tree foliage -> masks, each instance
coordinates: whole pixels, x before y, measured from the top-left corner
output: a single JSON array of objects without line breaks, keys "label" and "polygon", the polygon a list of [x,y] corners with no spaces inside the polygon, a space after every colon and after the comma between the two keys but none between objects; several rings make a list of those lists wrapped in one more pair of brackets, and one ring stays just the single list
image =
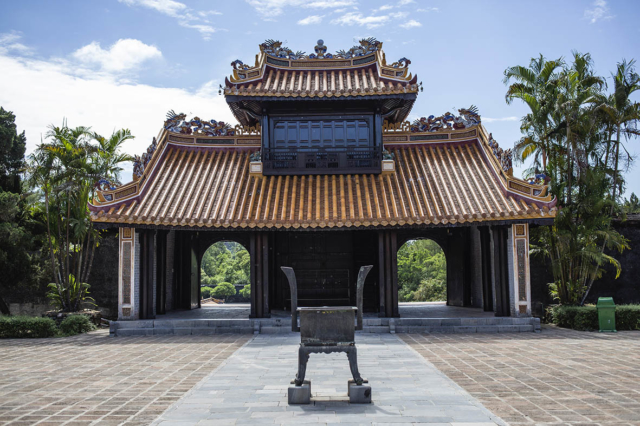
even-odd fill
[{"label": "tree foliage", "polygon": [[548,60],[541,55],[531,60],[529,67],[517,66],[508,68],[505,72],[504,83],[509,85],[506,96],[507,103],[517,100],[524,102],[531,111],[521,120],[522,139],[516,143],[516,159],[521,162],[530,161],[531,167],[525,171],[525,178],[541,173],[547,176],[551,192],[558,201],[558,212],[553,226],[541,228],[533,233],[532,251],[545,255],[551,262],[554,279],[550,286],[551,294],[563,304],[583,304],[594,281],[603,275],[605,264],[613,264],[619,276],[622,267],[612,254],[630,248],[627,240],[612,227],[610,219],[623,210],[619,198],[624,188],[623,171],[629,168],[632,159],[624,147],[624,140],[638,136],[637,124],[640,117],[640,106],[629,97],[640,88],[638,75],[634,68],[634,61],[621,61],[612,77],[613,93],[607,94],[606,79],[595,74],[591,55],[573,52],[569,63],[562,58]]},{"label": "tree foliage", "polygon": [[42,233],[37,224],[37,219],[40,215],[38,208],[29,208],[28,202],[28,195],[22,190],[22,175],[24,167],[24,155],[26,147],[26,140],[24,132],[18,135],[14,115],[0,107],[0,269],[2,273],[0,277],[0,312],[5,315],[10,315],[8,304],[4,299],[10,294],[20,293],[24,294],[29,289],[36,288],[43,273],[42,263],[39,254],[40,238]]},{"label": "tree foliage", "polygon": [[411,240],[404,244],[398,251],[398,276],[399,300],[404,302],[421,301],[441,301],[446,300],[446,261],[444,253],[439,245],[431,240]]},{"label": "tree foliage", "polygon": [[228,241],[223,242],[218,242],[209,247],[203,256],[201,268],[201,277],[202,284],[210,287],[214,287],[219,284],[225,282],[235,284],[245,284],[250,282],[250,256],[248,252],[241,244]]},{"label": "tree foliage", "polygon": [[226,282],[220,282],[211,292],[211,296],[218,297],[222,297],[231,296],[236,294],[236,290],[234,285],[230,283]]},{"label": "tree foliage", "polygon": [[29,159],[28,170],[29,184],[40,196],[39,202],[44,205],[44,220],[47,231],[47,249],[53,281],[50,285],[49,298],[58,304],[62,311],[77,311],[86,299],[89,286],[87,282],[92,265],[96,248],[101,240],[100,231],[95,229],[89,215],[88,204],[95,196],[98,184],[102,179],[117,184],[122,162],[132,159],[121,152],[122,144],[133,137],[127,129],[114,132],[110,138],[105,138],[93,132],[87,127],[70,128],[65,121],[61,127],[50,126],[46,141],[42,142]]}]

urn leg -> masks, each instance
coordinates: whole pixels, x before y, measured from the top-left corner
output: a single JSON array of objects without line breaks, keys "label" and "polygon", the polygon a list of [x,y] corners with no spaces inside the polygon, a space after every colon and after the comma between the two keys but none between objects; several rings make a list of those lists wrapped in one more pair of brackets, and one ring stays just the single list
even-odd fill
[{"label": "urn leg", "polygon": [[347,355],[352,375],[354,380],[357,385],[362,385],[363,381],[358,369],[357,360],[357,350],[355,346],[353,346],[347,349]]},{"label": "urn leg", "polygon": [[295,379],[295,386],[301,386],[304,382],[308,360],[309,360],[309,352],[305,347],[301,346],[299,347],[298,368],[298,372]]}]

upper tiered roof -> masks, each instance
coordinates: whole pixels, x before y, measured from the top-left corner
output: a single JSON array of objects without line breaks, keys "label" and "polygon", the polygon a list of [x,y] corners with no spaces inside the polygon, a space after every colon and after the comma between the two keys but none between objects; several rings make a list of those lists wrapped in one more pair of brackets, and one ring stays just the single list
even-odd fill
[{"label": "upper tiered roof", "polygon": [[359,46],[355,46],[346,51],[342,50],[334,54],[328,53],[323,41],[319,39],[314,49],[315,53],[307,55],[300,51],[295,53],[278,41],[268,40],[260,45],[260,53],[257,54],[254,66],[248,66],[238,59],[230,64],[234,67],[232,75],[225,81],[224,93],[234,114],[243,125],[253,125],[257,120],[256,115],[260,114],[259,101],[274,99],[339,99],[350,98],[387,100],[382,109],[400,111],[387,119],[393,122],[402,121],[407,117],[420,86],[417,82],[417,77],[410,73],[408,67],[411,61],[406,58],[402,58],[388,65],[380,42],[373,38],[361,40]]}]

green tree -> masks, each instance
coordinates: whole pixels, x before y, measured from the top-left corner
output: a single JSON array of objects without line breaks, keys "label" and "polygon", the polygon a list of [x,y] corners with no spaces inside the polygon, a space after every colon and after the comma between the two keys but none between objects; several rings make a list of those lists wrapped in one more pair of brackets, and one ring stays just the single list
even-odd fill
[{"label": "green tree", "polygon": [[209,247],[203,256],[201,268],[202,278],[202,284],[211,285],[215,285],[222,282],[229,282],[235,284],[240,284],[249,283],[250,279],[250,256],[246,249],[239,243],[226,241],[222,242],[218,242]]},{"label": "green tree", "polygon": [[26,146],[26,140],[24,132],[18,134],[14,114],[0,107],[0,269],[2,273],[0,277],[0,312],[5,315],[10,315],[9,307],[5,299],[9,293],[15,293],[19,287],[21,294],[25,294],[25,290],[36,287],[42,275],[42,269],[38,249],[40,233],[38,228],[33,219],[39,213],[37,208],[29,209],[27,203],[28,195],[23,192],[21,178],[25,164],[24,157]]},{"label": "green tree", "polygon": [[[550,192],[557,198],[559,207],[553,227],[543,227],[532,232],[532,252],[543,254],[551,261],[554,278],[549,290],[563,304],[583,304],[594,281],[602,275],[606,264],[613,264],[619,276],[621,266],[611,253],[629,248],[628,241],[612,228],[610,221],[616,205],[616,188],[623,186],[623,180],[618,171],[619,138],[614,142],[612,151],[611,137],[613,130],[620,127],[611,106],[615,104],[613,97],[607,97],[605,79],[595,74],[590,55],[573,52],[570,64],[561,59],[547,63],[542,56],[532,59],[530,68],[512,67],[505,71],[505,84],[514,81],[507,90],[507,102],[520,98],[531,110],[522,120],[521,132],[526,136],[517,143],[515,152],[519,161],[524,162],[534,153],[532,169],[541,167],[550,180]],[[618,80],[627,82],[625,93],[630,93],[634,80],[633,61],[629,64],[623,61],[624,66],[618,65]],[[547,161],[540,164],[537,160],[542,151]],[[633,118],[625,122],[625,128],[632,128]],[[610,158],[615,158],[615,167],[609,167]]]},{"label": "green tree", "polygon": [[528,67],[518,66],[511,67],[505,70],[503,83],[507,84],[513,81],[509,86],[505,98],[507,104],[511,104],[514,100],[519,99],[529,107],[530,111],[522,120],[521,130],[525,136],[515,144],[515,156],[516,160],[524,161],[533,156],[533,164],[532,169],[539,168],[546,171],[548,152],[552,149],[549,131],[554,125],[552,117],[550,113],[553,108],[553,98],[559,75],[558,71],[565,64],[562,58],[549,61],[541,54],[538,58],[532,58]]},{"label": "green tree", "polygon": [[623,211],[627,214],[636,214],[640,213],[640,199],[634,194],[636,193],[632,193],[629,199],[624,201]]},{"label": "green tree", "polygon": [[25,165],[24,157],[26,148],[26,137],[24,131],[18,135],[15,123],[15,116],[12,112],[7,111],[0,107],[0,188],[5,191],[18,194],[22,193],[21,184],[21,174]]},{"label": "green tree", "polygon": [[100,232],[93,227],[87,204],[95,197],[98,185],[101,180],[117,183],[121,163],[132,159],[120,152],[123,143],[132,137],[128,130],[115,131],[108,140],[94,133],[87,127],[69,128],[65,121],[61,127],[51,126],[45,142],[41,143],[30,157],[28,167],[29,181],[33,189],[40,192],[45,209],[45,223],[47,230],[47,244],[53,279],[48,296],[57,302],[63,311],[74,311],[80,308],[87,295],[89,287],[86,283],[92,266],[95,250],[100,240]]},{"label": "green tree", "polygon": [[399,300],[407,302],[414,301],[437,301],[446,300],[446,259],[440,246],[432,240],[411,240],[404,244],[398,251],[398,274]]},{"label": "green tree", "polygon": [[246,284],[240,291],[240,294],[245,298],[250,298],[251,294],[251,286],[250,284]]},{"label": "green tree", "polygon": [[[612,127],[616,133],[616,138],[613,142],[615,147],[612,192],[612,199],[616,202],[616,190],[622,192],[620,186],[623,181],[619,175],[619,169],[620,147],[622,142],[621,136],[628,138],[636,137],[640,135],[640,130],[637,129],[637,124],[640,119],[640,104],[637,102],[632,102],[630,98],[632,94],[640,89],[640,77],[635,71],[635,60],[628,61],[624,60],[617,64],[617,70],[616,74],[612,74],[614,85],[614,90],[611,96],[605,98],[599,107],[604,111]],[[609,152],[607,149],[607,159]]]},{"label": "green tree", "polygon": [[231,296],[236,294],[236,291],[235,286],[227,282],[221,282],[212,290],[211,295],[217,297],[222,297]]}]

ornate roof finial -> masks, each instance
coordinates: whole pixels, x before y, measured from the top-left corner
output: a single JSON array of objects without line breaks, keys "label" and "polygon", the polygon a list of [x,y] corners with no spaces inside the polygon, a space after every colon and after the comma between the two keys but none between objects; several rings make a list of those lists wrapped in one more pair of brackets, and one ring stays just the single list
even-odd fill
[{"label": "ornate roof finial", "polygon": [[316,54],[318,58],[323,58],[328,48],[324,45],[324,41],[321,39],[317,40],[317,44],[314,49]]}]

